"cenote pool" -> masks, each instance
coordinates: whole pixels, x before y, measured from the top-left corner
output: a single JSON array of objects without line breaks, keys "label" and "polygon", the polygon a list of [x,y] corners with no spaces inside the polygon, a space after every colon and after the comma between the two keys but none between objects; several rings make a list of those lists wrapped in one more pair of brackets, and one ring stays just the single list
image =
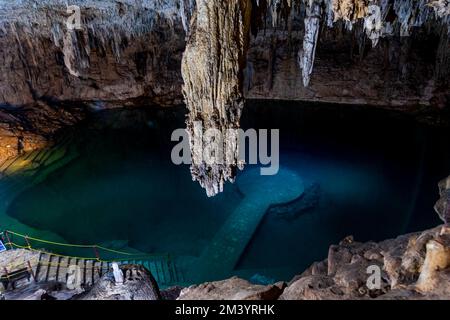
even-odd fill
[{"label": "cenote pool", "polygon": [[[305,194],[285,210],[274,207],[269,209],[231,273],[259,282],[287,280],[300,273],[312,263],[326,258],[329,246],[352,234],[357,241],[381,240],[408,232],[435,226],[440,222],[432,207],[438,197],[437,182],[450,173],[450,133],[448,128],[434,128],[404,116],[379,110],[345,106],[330,106],[275,102],[250,102],[245,111],[242,122],[244,128],[279,128],[281,143],[280,161],[282,170],[294,171],[303,181]],[[131,248],[146,253],[168,253],[184,261],[184,279],[189,283],[202,278],[193,266],[235,209],[247,201],[238,184],[227,184],[224,194],[208,199],[205,193],[191,178],[188,166],[174,166],[170,160],[172,130],[184,126],[184,108],[168,110],[114,110],[95,112],[84,122],[62,134],[71,137],[70,144],[77,154],[56,169],[48,171],[44,178],[12,196],[5,186],[1,197],[9,197],[0,216],[29,227],[27,233],[52,232],[68,243],[90,244],[95,243]],[[279,188],[287,187],[281,182]]]}]

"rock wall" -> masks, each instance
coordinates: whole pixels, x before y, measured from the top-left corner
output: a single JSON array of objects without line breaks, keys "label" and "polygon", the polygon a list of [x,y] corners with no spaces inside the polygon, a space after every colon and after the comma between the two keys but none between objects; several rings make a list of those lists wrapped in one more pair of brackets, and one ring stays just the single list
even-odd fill
[{"label": "rock wall", "polygon": [[365,104],[396,108],[407,106],[433,106],[442,108],[449,104],[450,47],[448,26],[450,7],[449,3],[431,1],[432,6],[428,6],[426,1],[314,1],[293,1],[291,6],[285,1],[274,1],[279,8],[266,16],[264,25],[252,40],[247,71],[246,98],[297,100],[351,104]]},{"label": "rock wall", "polygon": [[67,9],[66,1],[57,0],[34,1],[30,0],[1,0],[0,5],[0,58],[3,62],[0,66],[0,104],[21,105],[41,100],[90,102],[99,107],[108,106],[108,102],[117,102],[123,105],[128,101],[137,100],[164,105],[182,104],[180,62],[185,46],[185,34],[178,9],[176,0],[138,1],[110,1],[78,0],[71,1],[71,5],[78,5],[80,9],[80,26],[76,26],[76,22],[69,19],[75,12]]},{"label": "rock wall", "polygon": [[180,68],[182,54],[185,47],[185,34],[181,17],[189,16],[190,7],[178,8],[175,0],[116,1],[76,0],[69,3],[80,7],[80,26],[76,27],[76,11],[68,9],[65,0],[0,0],[0,122],[0,164],[22,152],[42,148],[51,141],[54,133],[64,126],[71,125],[84,117],[84,112],[80,108],[95,110],[119,106],[150,104],[177,106],[182,103],[181,87],[182,83]]},{"label": "rock wall", "polygon": [[28,152],[46,147],[59,130],[76,123],[86,116],[85,110],[81,107],[52,107],[45,103],[39,101],[32,105],[17,107],[6,107],[0,108],[0,165],[3,171],[9,164],[8,160],[13,159],[25,152]]},{"label": "rock wall", "polygon": [[[448,26],[450,6],[447,0],[433,1],[373,0],[369,1],[297,0],[253,0],[251,41],[246,72],[245,97],[250,98],[285,99],[398,106],[415,104],[444,106],[448,101],[450,67]],[[186,34],[195,6],[195,0],[128,0],[114,1],[75,0],[70,3],[80,7],[81,28],[69,29],[67,23],[73,14],[62,0],[1,0],[0,5],[0,78],[0,104],[21,105],[41,100],[89,102],[98,107],[131,104],[157,104],[167,106],[183,103],[182,89],[181,58],[186,46]],[[378,10],[381,15],[381,22],[370,18]]]},{"label": "rock wall", "polygon": [[[42,147],[50,138],[48,134],[79,118],[79,111],[74,115],[68,105],[82,106],[97,109],[121,106],[178,105],[183,103],[182,57],[186,47],[191,18],[196,8],[196,0],[74,0],[69,4],[80,7],[80,25],[76,23],[77,11],[63,0],[0,0],[0,126],[0,162],[21,152]],[[412,110],[421,107],[444,108],[450,104],[450,71],[449,2],[445,0],[313,0],[247,0],[251,5],[251,24],[237,40],[243,42],[233,47],[242,55],[235,61],[222,66],[232,73],[227,79],[239,79],[227,86],[232,92],[226,94],[234,99],[212,98],[238,107],[240,98],[300,100],[352,104],[365,104]],[[217,175],[208,190],[220,189],[221,180],[233,179],[231,172]],[[225,5],[217,10],[218,17],[228,17]],[[203,61],[211,71],[215,58]],[[244,47],[249,30],[252,34],[247,51]],[[210,41],[222,46],[222,39],[211,37]],[[381,14],[381,21],[372,18],[377,12]]]}]

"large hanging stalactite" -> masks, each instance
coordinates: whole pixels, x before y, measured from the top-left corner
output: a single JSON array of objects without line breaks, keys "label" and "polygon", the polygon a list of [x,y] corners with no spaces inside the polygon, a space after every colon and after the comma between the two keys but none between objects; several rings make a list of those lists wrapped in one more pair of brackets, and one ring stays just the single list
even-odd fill
[{"label": "large hanging stalactite", "polygon": [[231,160],[224,163],[207,163],[203,158],[204,145],[195,138],[201,136],[206,130],[215,129],[224,132],[229,129],[238,129],[244,103],[243,94],[243,71],[245,66],[251,23],[251,0],[232,0],[222,1],[198,0],[196,9],[191,25],[191,29],[182,64],[182,72],[184,83],[183,92],[189,113],[187,121],[187,129],[190,135],[192,162],[191,171],[193,179],[206,189],[208,196],[213,196],[222,191],[225,181],[234,181],[237,169],[242,166],[238,158],[238,149],[236,137],[232,137],[223,141],[223,150],[226,154],[225,158]]}]

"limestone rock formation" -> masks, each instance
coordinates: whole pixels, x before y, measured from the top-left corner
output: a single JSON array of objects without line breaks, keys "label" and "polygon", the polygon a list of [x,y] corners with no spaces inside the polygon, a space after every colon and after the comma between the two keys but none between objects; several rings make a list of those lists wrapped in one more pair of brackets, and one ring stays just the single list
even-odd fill
[{"label": "limestone rock formation", "polygon": [[[190,36],[183,56],[182,71],[184,82],[183,90],[187,107],[189,111],[187,127],[190,136],[192,160],[191,172],[194,181],[198,181],[206,190],[209,197],[223,191],[224,182],[233,181],[239,164],[236,136],[222,139],[222,153],[226,153],[227,157],[218,155],[209,164],[204,155],[204,141],[197,142],[195,136],[202,136],[208,130],[213,129],[223,133],[230,129],[239,129],[243,103],[243,71],[245,67],[246,57],[249,40],[250,24],[252,4],[250,0],[211,1],[198,0],[196,9],[191,26]],[[232,160],[226,164],[224,158]]]},{"label": "limestone rock formation", "polygon": [[[293,279],[280,297],[282,300],[367,299],[450,299],[449,245],[450,233],[441,234],[442,226],[425,232],[402,236],[396,239],[388,240],[378,243],[356,243],[350,237],[337,246],[332,246],[327,259],[319,264],[327,267],[317,268],[317,263],[300,276]],[[372,275],[376,275],[379,269],[380,282],[374,287],[369,287]]]},{"label": "limestone rock formation", "polygon": [[[181,88],[180,63],[185,44],[181,13],[178,7],[178,0],[144,0],[140,1],[128,0],[117,1],[101,0],[72,0],[69,7],[66,0],[1,0],[0,5],[0,58],[3,62],[0,66],[0,104],[20,105],[33,103],[37,100],[65,101],[93,103],[99,106],[120,102],[122,105],[135,99],[147,99],[149,103],[165,105],[181,104]],[[182,11],[185,18],[190,9],[187,9]]]},{"label": "limestone rock formation", "polygon": [[182,290],[178,300],[276,300],[280,295],[284,288],[284,284],[280,283],[273,285],[266,286],[258,285],[254,285],[245,280],[234,277],[227,280],[203,284],[186,288]]},{"label": "limestone rock formation", "polygon": [[[253,1],[252,18],[252,32],[254,36],[250,43],[249,66],[246,71],[246,98],[273,98],[401,106],[416,104],[427,105],[434,104],[445,105],[448,84],[444,81],[449,75],[449,2],[445,0],[400,1],[368,0],[294,0],[290,1]],[[87,102],[99,107],[148,103],[168,106],[182,103],[181,57],[186,45],[185,38],[196,5],[194,0],[144,0],[140,1],[74,0],[71,4],[80,7],[80,28],[69,29],[67,23],[72,14],[64,0],[35,1],[31,0],[2,0],[0,4],[0,56],[3,62],[0,67],[0,103],[14,106],[32,103],[39,100]],[[370,51],[365,45],[366,37],[377,47]],[[326,25],[318,36],[318,25]],[[414,33],[415,38],[404,37]],[[409,52],[408,56],[402,56],[402,52]],[[304,89],[303,83],[310,85]]]},{"label": "limestone rock formation", "polygon": [[[245,98],[303,100],[339,103],[366,104],[403,109],[407,106],[420,105],[445,107],[448,103],[449,84],[448,79],[450,68],[449,59],[450,45],[448,34],[447,2],[419,1],[353,1],[331,0],[305,1],[292,1],[292,6],[284,8],[292,14],[277,15],[277,26],[273,28],[270,23],[264,24],[264,28],[252,40],[249,53],[249,66],[247,74]],[[428,56],[430,63],[425,62]],[[373,47],[368,46],[369,40]]]},{"label": "limestone rock formation", "polygon": [[157,283],[149,271],[146,270],[143,266],[131,265],[120,266],[120,269],[123,273],[124,279],[124,283],[116,283],[112,272],[108,273],[104,276],[86,293],[74,298],[76,300],[161,300],[161,297]]},{"label": "limestone rock formation", "polygon": [[442,220],[448,225],[450,222],[450,175],[449,177],[443,180],[439,183],[439,193],[441,198],[438,201],[435,206],[435,209],[441,219]]},{"label": "limestone rock formation", "polygon": [[441,281],[450,281],[449,273],[445,274],[441,271],[448,269],[450,266],[450,237],[443,237],[437,240],[433,240],[427,243],[426,250],[426,257],[416,287],[422,292],[434,292],[437,290],[441,290],[440,294],[444,294],[450,296],[450,288],[441,285]]},{"label": "limestone rock formation", "polygon": [[[65,0],[0,0],[0,106],[8,119],[12,110],[24,106],[36,109],[36,113],[52,119],[54,112],[42,105],[50,106],[57,113],[67,105],[83,106],[95,110],[111,107],[152,105],[171,106],[183,103],[182,84],[185,79],[184,96],[190,112],[188,130],[192,135],[197,119],[204,129],[238,128],[244,98],[301,100],[338,103],[367,104],[414,111],[420,106],[445,108],[449,104],[450,46],[449,0],[268,0],[214,1],[174,0],[74,0],[68,8]],[[25,121],[8,120],[1,127],[0,160],[15,156],[21,149],[30,150],[40,147],[49,140],[48,136],[21,124]],[[234,181],[235,172],[242,164],[211,166],[201,163],[192,167],[193,177],[206,187],[209,196],[220,192],[226,180]],[[53,132],[60,128],[58,122],[52,120],[43,125]],[[233,146],[229,152],[231,158],[237,158]],[[193,148],[194,159],[201,153]],[[182,67],[182,53],[185,52],[185,62]]]},{"label": "limestone rock formation", "polygon": [[54,136],[60,129],[74,124],[85,117],[85,111],[80,107],[72,107],[68,108],[62,107],[53,107],[43,102],[37,102],[34,106],[12,107],[0,109],[0,165],[9,159],[13,159],[25,152],[41,149],[51,143]]}]

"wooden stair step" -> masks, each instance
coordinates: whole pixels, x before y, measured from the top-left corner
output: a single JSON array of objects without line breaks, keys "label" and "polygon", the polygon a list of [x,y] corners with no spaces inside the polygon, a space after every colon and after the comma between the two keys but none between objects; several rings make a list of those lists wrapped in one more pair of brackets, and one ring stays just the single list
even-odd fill
[{"label": "wooden stair step", "polygon": [[160,277],[157,266],[156,267],[155,261],[151,261],[150,263],[149,261],[150,269],[150,270],[153,276],[157,281],[158,282],[159,282],[161,277]]},{"label": "wooden stair step", "polygon": [[57,276],[58,268],[59,257],[52,255],[50,255],[49,264],[48,273],[46,281],[55,281],[57,280]]},{"label": "wooden stair step", "polygon": [[160,274],[160,282],[162,283],[166,283],[166,279],[165,275],[164,266],[162,264],[161,260],[157,261],[156,260],[156,264]]},{"label": "wooden stair step", "polygon": [[93,277],[94,279],[94,272],[93,268],[94,266],[94,262],[91,260],[87,260],[89,261],[85,261],[85,284],[89,286],[93,285],[94,282]]},{"label": "wooden stair step", "polygon": [[81,284],[85,284],[86,282],[86,275],[85,260],[80,259],[77,264],[81,271]]},{"label": "wooden stair step", "polygon": [[38,278],[41,268],[41,258],[42,260],[43,253],[39,253],[39,256],[35,267],[33,271],[34,271],[34,278],[35,282],[38,282]]},{"label": "wooden stair step", "polygon": [[59,261],[59,269],[57,279],[58,282],[66,283],[67,281],[67,274],[69,266],[69,261],[70,259],[66,257],[62,257]]},{"label": "wooden stair step", "polygon": [[0,165],[0,171],[3,172],[8,169],[8,168],[16,159],[14,158],[10,158],[6,160]]},{"label": "wooden stair step", "polygon": [[43,252],[39,265],[39,271],[37,275],[37,281],[40,282],[44,282],[47,280],[48,276],[50,259],[51,259],[51,255],[44,253]]},{"label": "wooden stair step", "polygon": [[94,284],[102,275],[102,262],[99,261],[95,261],[93,265],[93,278]]}]

